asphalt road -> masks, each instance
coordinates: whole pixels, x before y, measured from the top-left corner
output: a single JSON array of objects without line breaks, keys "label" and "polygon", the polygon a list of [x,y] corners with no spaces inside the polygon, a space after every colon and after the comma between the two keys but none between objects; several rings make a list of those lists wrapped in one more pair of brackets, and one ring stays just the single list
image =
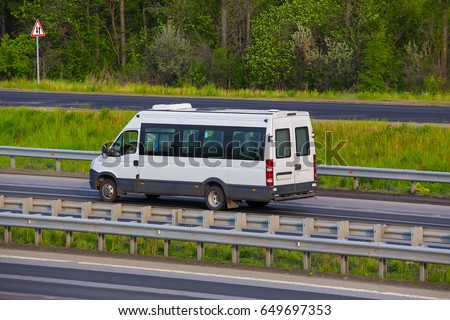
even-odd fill
[{"label": "asphalt road", "polygon": [[248,109],[272,109],[287,110],[308,111],[313,119],[339,119],[358,120],[379,119],[397,122],[440,123],[448,123],[450,116],[450,107],[433,106],[402,105],[386,103],[359,103],[337,102],[315,102],[295,100],[261,100],[239,99],[199,98],[126,95],[64,93],[0,90],[0,106],[60,107],[65,108],[105,108],[129,110],[142,110],[151,108],[155,104],[163,104],[189,102],[196,108],[225,108]]},{"label": "asphalt road", "polygon": [[0,299],[71,299],[142,300],[155,299],[159,300],[214,299],[222,300],[231,299],[298,300],[387,299],[416,299],[439,298],[450,299],[449,291],[433,290],[416,286],[412,287],[372,282],[362,282],[339,279],[326,279],[295,274],[289,274],[267,270],[251,270],[237,267],[223,268],[213,266],[178,263],[172,260],[162,261],[153,261],[145,257],[138,259],[120,257],[85,255],[42,251],[18,250],[0,247]]}]

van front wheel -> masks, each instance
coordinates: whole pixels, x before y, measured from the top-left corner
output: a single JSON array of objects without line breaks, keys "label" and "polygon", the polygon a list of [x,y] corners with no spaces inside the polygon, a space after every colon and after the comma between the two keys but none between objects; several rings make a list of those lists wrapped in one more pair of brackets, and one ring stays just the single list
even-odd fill
[{"label": "van front wheel", "polygon": [[116,183],[111,179],[105,179],[100,185],[99,190],[99,194],[102,201],[109,202],[113,202],[117,200],[118,196]]},{"label": "van front wheel", "polygon": [[225,210],[227,205],[226,197],[221,187],[219,186],[211,186],[211,187],[207,189],[205,196],[206,204],[208,208],[208,209],[217,211],[220,210]]}]

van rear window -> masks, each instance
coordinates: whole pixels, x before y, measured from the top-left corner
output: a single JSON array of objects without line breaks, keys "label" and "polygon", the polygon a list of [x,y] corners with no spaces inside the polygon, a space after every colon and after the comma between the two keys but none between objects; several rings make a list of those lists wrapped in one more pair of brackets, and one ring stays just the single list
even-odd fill
[{"label": "van rear window", "polygon": [[299,156],[306,156],[310,154],[310,149],[309,132],[308,127],[298,127],[295,129],[296,147],[296,155]]},{"label": "van rear window", "polygon": [[275,130],[276,157],[279,158],[286,158],[291,157],[291,147],[290,136],[290,132],[288,128],[284,129],[279,129]]}]

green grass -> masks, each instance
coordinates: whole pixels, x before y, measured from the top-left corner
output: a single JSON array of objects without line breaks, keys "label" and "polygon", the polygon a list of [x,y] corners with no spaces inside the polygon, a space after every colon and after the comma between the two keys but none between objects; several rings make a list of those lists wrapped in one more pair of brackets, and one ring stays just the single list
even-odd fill
[{"label": "green grass", "polygon": [[[414,262],[395,260],[388,260],[386,279],[414,281],[419,281],[420,264]],[[349,260],[349,275],[378,279],[378,259],[351,256]],[[340,259],[339,255],[313,253],[310,274],[323,273],[340,274]],[[281,269],[296,270],[303,270],[303,252],[276,249],[274,253],[274,267]],[[205,244],[205,253],[204,260],[217,263],[231,263],[231,246],[212,244]],[[265,249],[241,246],[240,251],[240,265],[265,267]],[[195,260],[197,252],[196,243],[191,242],[171,241],[169,249],[169,256],[174,258]],[[138,238],[138,255],[164,256],[164,240],[144,238]],[[106,235],[105,240],[105,251],[124,254],[129,252],[130,248],[129,237],[124,236]],[[96,250],[98,243],[97,234],[73,232],[73,240],[70,247],[85,250]],[[428,264],[428,282],[450,284],[450,265]],[[42,245],[56,247],[65,247],[65,232],[52,230],[42,230]],[[34,230],[29,228],[22,228],[12,227],[13,243],[26,244],[34,244]],[[0,227],[0,244],[3,238],[4,228]]]},{"label": "green grass", "polygon": [[[318,164],[389,168],[450,172],[450,131],[449,127],[429,124],[421,125],[404,123],[400,124],[383,121],[315,121],[313,125],[316,138]],[[410,191],[410,182],[404,181],[394,181],[374,179],[360,179],[359,183],[362,190],[380,190],[397,193],[405,193]],[[319,177],[319,185],[329,188],[339,188],[350,189],[353,185],[353,179],[341,177]],[[431,183],[419,183],[417,189],[419,194],[438,194],[449,196],[450,190],[448,185]]]},{"label": "green grass", "polygon": [[450,92],[433,93],[389,92],[385,93],[367,92],[349,92],[329,91],[325,92],[288,90],[290,91],[276,90],[242,89],[230,90],[219,88],[211,84],[201,87],[188,86],[180,87],[170,87],[159,85],[151,85],[140,83],[129,83],[123,84],[118,81],[106,82],[92,79],[81,82],[72,82],[60,80],[42,80],[38,86],[37,81],[18,79],[8,81],[0,81],[0,88],[36,90],[80,92],[87,93],[107,93],[128,94],[151,95],[184,96],[194,96],[215,97],[265,99],[314,99],[335,100],[380,101],[396,101],[400,102],[405,101],[412,103],[438,104],[446,104],[450,103]]},{"label": "green grass", "polygon": [[[408,169],[449,172],[450,168],[450,128],[438,125],[394,124],[384,121],[313,121],[317,153],[318,164]],[[94,110],[38,109],[22,108],[1,108],[0,113],[0,145],[45,148],[84,150],[99,150],[102,144],[114,140],[126,123],[135,115],[135,111],[125,111],[104,109],[100,111]],[[410,183],[402,181],[390,181],[374,179],[360,179],[361,190],[379,190],[397,193],[405,193],[410,191]],[[16,158],[17,168],[55,170],[55,160],[49,159]],[[353,185],[352,178],[334,177],[319,177],[320,187],[350,189]],[[436,194],[450,196],[449,186],[444,184],[420,183],[418,187],[418,194]],[[62,161],[62,171],[87,173],[89,169],[89,162]],[[0,157],[0,168],[9,168],[9,157]]]}]

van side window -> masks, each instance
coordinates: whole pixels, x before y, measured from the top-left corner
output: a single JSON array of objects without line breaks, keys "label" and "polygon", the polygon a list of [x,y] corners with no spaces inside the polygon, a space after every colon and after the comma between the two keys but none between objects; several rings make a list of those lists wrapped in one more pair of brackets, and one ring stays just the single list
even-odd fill
[{"label": "van side window", "polygon": [[231,151],[231,159],[238,160],[255,160],[260,161],[264,159],[263,151],[264,133],[263,131],[247,130],[236,130],[232,132]]},{"label": "van side window", "polygon": [[276,157],[278,158],[286,158],[291,157],[291,150],[290,133],[289,129],[285,128],[287,129],[281,129],[275,130],[275,135]]},{"label": "van side window", "polygon": [[204,130],[204,136],[202,150],[202,154],[205,159],[210,157],[215,158],[224,158],[224,130]]},{"label": "van side window", "polygon": [[111,155],[117,157],[122,156],[126,154],[132,154],[136,153],[138,144],[138,132],[134,130],[132,131],[127,131],[122,133],[117,139],[111,147]]},{"label": "van side window", "polygon": [[181,133],[181,137],[179,154],[183,157],[199,157],[201,152],[201,147],[200,134],[199,130],[195,129],[184,129]]},{"label": "van side window", "polygon": [[173,144],[175,137],[176,128],[147,127],[144,127],[144,155],[155,155],[174,156],[174,151]]},{"label": "van side window", "polygon": [[296,155],[299,156],[306,156],[310,154],[310,149],[309,132],[308,127],[298,127],[295,129],[296,147]]}]

